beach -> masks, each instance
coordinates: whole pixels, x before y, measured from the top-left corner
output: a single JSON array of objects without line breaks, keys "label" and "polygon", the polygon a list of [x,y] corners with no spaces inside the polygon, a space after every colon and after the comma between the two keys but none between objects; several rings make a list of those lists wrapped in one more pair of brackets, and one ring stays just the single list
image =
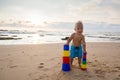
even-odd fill
[{"label": "beach", "polygon": [[62,59],[63,43],[56,43],[44,44],[40,44],[14,45],[0,45],[0,80],[120,80],[120,42],[87,42],[87,71],[83,71],[80,69],[79,68],[77,63],[77,59],[74,59],[72,70],[68,72],[65,72],[61,71]]}]

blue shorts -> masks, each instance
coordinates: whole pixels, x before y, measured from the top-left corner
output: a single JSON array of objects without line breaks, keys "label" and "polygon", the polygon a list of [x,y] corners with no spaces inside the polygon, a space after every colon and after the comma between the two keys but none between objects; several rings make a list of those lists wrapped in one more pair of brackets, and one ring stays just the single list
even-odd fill
[{"label": "blue shorts", "polygon": [[82,58],[82,46],[81,45],[77,47],[76,47],[73,45],[71,45],[70,54],[70,58],[76,58],[74,57]]}]

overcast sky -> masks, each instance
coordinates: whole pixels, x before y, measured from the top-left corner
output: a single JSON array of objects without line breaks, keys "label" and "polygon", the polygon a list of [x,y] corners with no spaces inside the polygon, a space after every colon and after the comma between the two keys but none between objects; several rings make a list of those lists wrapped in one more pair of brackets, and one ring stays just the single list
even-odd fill
[{"label": "overcast sky", "polygon": [[56,22],[54,21],[61,22],[73,22],[79,20],[85,21],[88,22],[103,22],[115,24],[119,24],[120,20],[120,0],[0,0],[0,20],[6,20],[10,19],[15,20],[32,20],[36,19],[40,21],[44,21],[48,22],[51,21]]}]

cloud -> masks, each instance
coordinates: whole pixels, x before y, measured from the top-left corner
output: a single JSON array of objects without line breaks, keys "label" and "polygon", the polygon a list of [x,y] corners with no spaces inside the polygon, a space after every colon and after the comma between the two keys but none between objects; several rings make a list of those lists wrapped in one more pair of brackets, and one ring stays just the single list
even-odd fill
[{"label": "cloud", "polygon": [[5,18],[22,19],[28,19],[35,16],[35,15],[39,17],[37,18],[41,18],[41,16],[43,20],[50,21],[50,20],[53,21],[73,22],[77,20],[82,19],[84,21],[90,21],[90,20],[94,22],[102,22],[113,23],[118,24],[120,20],[120,15],[119,17],[120,11],[119,12],[120,6],[120,1],[118,0],[0,0],[0,16],[2,20],[4,16],[6,16]]},{"label": "cloud", "polygon": [[112,23],[119,24],[120,20],[120,15],[119,17],[120,11],[115,7],[116,5],[116,3],[111,3],[113,2],[109,0],[109,3],[108,0],[92,0],[90,1],[89,2],[82,5],[76,6],[71,6],[70,11],[72,17],[73,15],[75,19],[75,17],[78,19],[84,19],[82,20],[86,21],[90,20],[98,22],[103,22]]}]

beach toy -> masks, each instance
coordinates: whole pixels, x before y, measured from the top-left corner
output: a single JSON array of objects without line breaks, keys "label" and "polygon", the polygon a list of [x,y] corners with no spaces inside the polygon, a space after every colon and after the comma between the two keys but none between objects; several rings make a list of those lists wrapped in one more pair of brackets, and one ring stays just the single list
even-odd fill
[{"label": "beach toy", "polygon": [[63,60],[62,67],[62,71],[70,71],[70,56],[69,45],[64,44],[66,45],[64,45],[63,54],[63,58],[62,56]]},{"label": "beach toy", "polygon": [[86,54],[87,56],[86,52],[84,52],[82,58],[81,70],[87,70],[87,59]]},{"label": "beach toy", "polygon": [[63,51],[63,56],[65,57],[69,57],[70,55],[70,51],[69,50],[67,51]]},{"label": "beach toy", "polygon": [[86,58],[82,58],[82,61],[86,61]]},{"label": "beach toy", "polygon": [[64,45],[64,50],[69,50],[69,45]]},{"label": "beach toy", "polygon": [[86,64],[86,61],[82,61],[82,64]]},{"label": "beach toy", "polygon": [[68,57],[63,57],[63,63],[69,63],[70,62],[70,58]]},{"label": "beach toy", "polygon": [[62,66],[62,70],[65,71],[70,71],[70,64],[68,63],[63,63]]}]

